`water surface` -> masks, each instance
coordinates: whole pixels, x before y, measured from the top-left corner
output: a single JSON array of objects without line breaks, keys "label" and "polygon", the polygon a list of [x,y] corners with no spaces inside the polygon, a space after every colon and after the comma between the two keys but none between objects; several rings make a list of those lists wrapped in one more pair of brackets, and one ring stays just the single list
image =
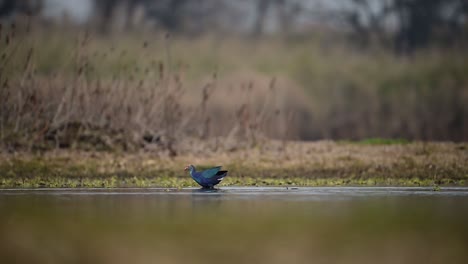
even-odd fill
[{"label": "water surface", "polygon": [[468,257],[468,188],[459,187],[445,188],[435,191],[431,188],[357,187],[290,188],[280,187],[222,187],[216,190],[148,188],[98,189],[0,189],[0,258],[12,263],[224,263],[444,263],[467,263]]}]

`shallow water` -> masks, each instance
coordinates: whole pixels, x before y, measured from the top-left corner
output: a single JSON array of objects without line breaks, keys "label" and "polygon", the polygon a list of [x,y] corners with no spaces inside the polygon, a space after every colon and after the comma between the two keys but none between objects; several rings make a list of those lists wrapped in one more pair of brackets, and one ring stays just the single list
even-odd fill
[{"label": "shallow water", "polygon": [[267,263],[376,263],[468,263],[468,187],[446,187],[436,191],[430,188],[370,187],[222,187],[213,191],[194,188],[180,189],[151,188],[97,189],[0,189],[0,258],[16,263],[193,263],[242,263],[246,262]]},{"label": "shallow water", "polygon": [[301,200],[318,200],[351,199],[357,197],[394,197],[417,196],[442,197],[452,197],[457,196],[464,197],[468,197],[468,187],[444,187],[437,190],[431,187],[222,187],[214,189],[190,188],[177,189],[173,188],[114,188],[110,189],[96,188],[76,188],[72,189],[64,188],[0,189],[0,195],[31,195],[63,196],[86,195],[92,196],[101,195],[111,195],[115,196],[124,195],[130,195],[139,196],[143,195],[166,196],[196,196],[210,198],[215,197],[228,200],[245,199],[255,199],[259,197],[286,200],[296,200],[297,197]]}]

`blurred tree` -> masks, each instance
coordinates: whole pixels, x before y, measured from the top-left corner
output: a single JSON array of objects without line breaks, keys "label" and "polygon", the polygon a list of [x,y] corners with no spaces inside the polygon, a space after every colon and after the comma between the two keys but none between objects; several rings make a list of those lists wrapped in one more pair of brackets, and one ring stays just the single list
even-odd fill
[{"label": "blurred tree", "polygon": [[15,7],[15,1],[13,0],[4,0],[0,2],[0,17],[8,16],[9,15],[14,11]]},{"label": "blurred tree", "polygon": [[274,20],[278,23],[278,28],[276,31],[283,34],[288,35],[293,27],[297,23],[297,19],[299,14],[303,8],[303,4],[308,1],[300,0],[254,0],[255,4],[255,15],[253,28],[251,33],[255,36],[259,36],[263,34],[265,29],[266,19],[268,14],[273,8],[277,11],[274,15]]},{"label": "blurred tree", "polygon": [[161,27],[170,31],[178,31],[182,30],[183,21],[187,11],[185,8],[189,1],[187,0],[171,0],[153,1],[147,0],[149,9],[148,13],[150,17],[156,20]]},{"label": "blurred tree", "polygon": [[253,34],[254,36],[258,36],[262,34],[264,30],[265,18],[268,11],[271,5],[274,0],[257,0],[256,8],[255,23],[254,21]]},{"label": "blurred tree", "polygon": [[373,8],[370,1],[366,0],[351,0],[352,8],[343,11],[346,22],[350,26],[353,33],[352,36],[353,41],[361,47],[366,47],[374,41],[372,40],[381,41],[385,41],[385,21],[388,19],[390,12],[391,1],[382,0],[380,8]]},{"label": "blurred tree", "polygon": [[137,8],[140,6],[144,9],[144,20],[153,22],[158,27],[173,32],[177,32],[184,31],[189,28],[198,28],[199,31],[201,26],[208,16],[215,17],[215,15],[220,9],[222,1],[212,0],[199,0],[195,1],[187,0],[95,0],[95,12],[96,20],[99,21],[99,27],[102,33],[108,31],[116,15],[117,8],[121,7],[125,11],[123,18],[126,30],[133,29],[131,21],[133,16]]},{"label": "blurred tree", "polygon": [[119,1],[120,0],[95,0],[95,16],[98,23],[99,30],[103,33],[108,31],[111,23],[112,17]]},{"label": "blurred tree", "polygon": [[[397,51],[405,53],[436,44],[452,45],[457,43],[466,41],[466,31],[468,20],[468,1],[464,0],[380,0],[378,8],[375,8],[375,0],[349,0],[353,8],[344,10],[344,16],[346,21],[353,31],[356,42],[363,46],[368,45],[373,37],[377,38],[381,43],[385,44],[390,39]],[[394,28],[389,27],[388,22],[394,20]]]},{"label": "blurred tree", "polygon": [[43,6],[43,0],[0,0],[0,18],[3,17],[7,17],[16,14],[20,13],[28,15],[35,15],[39,14]]},{"label": "blurred tree", "polygon": [[399,29],[395,37],[396,48],[400,51],[404,52],[413,50],[417,48],[428,46],[435,35],[437,28],[443,26],[444,20],[442,12],[445,6],[443,5],[453,5],[455,1],[445,0],[395,0],[393,9],[400,23]]},{"label": "blurred tree", "polygon": [[295,1],[281,0],[277,0],[278,18],[281,33],[288,35],[290,34],[292,29],[297,22],[299,15],[303,9],[303,1]]}]

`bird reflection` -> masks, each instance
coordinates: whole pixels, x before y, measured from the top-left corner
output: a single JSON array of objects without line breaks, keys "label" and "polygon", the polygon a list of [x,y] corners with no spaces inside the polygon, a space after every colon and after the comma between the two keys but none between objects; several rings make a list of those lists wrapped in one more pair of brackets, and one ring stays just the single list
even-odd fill
[{"label": "bird reflection", "polygon": [[208,208],[211,210],[215,209],[220,207],[222,203],[224,194],[222,189],[214,188],[200,188],[196,189],[191,189],[192,195],[192,208],[195,210]]}]

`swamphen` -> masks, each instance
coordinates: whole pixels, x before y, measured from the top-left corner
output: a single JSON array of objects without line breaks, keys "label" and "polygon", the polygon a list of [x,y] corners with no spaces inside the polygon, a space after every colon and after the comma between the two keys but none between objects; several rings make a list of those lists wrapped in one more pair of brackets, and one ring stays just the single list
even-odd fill
[{"label": "swamphen", "polygon": [[197,172],[194,166],[190,165],[184,168],[185,171],[189,170],[191,176],[198,184],[204,188],[212,188],[216,185],[220,183],[222,179],[226,176],[228,171],[223,171],[221,170],[221,166],[214,167],[206,170]]}]

